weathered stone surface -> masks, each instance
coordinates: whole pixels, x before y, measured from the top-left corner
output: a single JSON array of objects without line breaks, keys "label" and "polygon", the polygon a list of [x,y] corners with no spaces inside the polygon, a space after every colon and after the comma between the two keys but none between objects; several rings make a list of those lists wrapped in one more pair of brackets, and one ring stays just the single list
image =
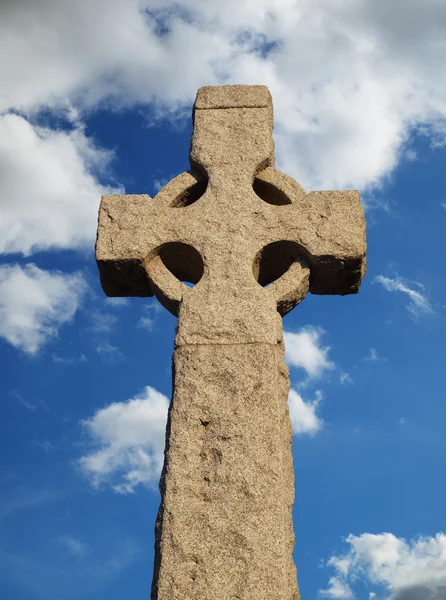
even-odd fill
[{"label": "weathered stone surface", "polygon": [[190,344],[176,348],[174,358],[175,384],[171,412],[166,464],[162,482],[163,504],[158,523],[159,561],[153,584],[153,598],[198,599],[196,600],[245,598],[278,600],[298,598],[295,568],[291,556],[294,543],[291,515],[294,492],[294,482],[291,461],[291,433],[287,402],[288,377],[281,344],[199,345]]},{"label": "weathered stone surface", "polygon": [[[179,317],[174,351],[174,388],[169,418],[164,469],[161,482],[162,502],[157,523],[156,560],[152,592],[153,600],[294,600],[299,599],[295,569],[291,556],[294,542],[291,517],[294,490],[291,456],[291,430],[287,407],[288,379],[283,353],[281,318],[310,292],[321,294],[345,294],[357,292],[365,271],[365,222],[358,191],[305,192],[299,184],[273,168],[273,118],[270,94],[265,86],[203,87],[198,93],[194,109],[194,128],[190,156],[192,170],[173,179],[151,200],[148,195],[103,196],[100,209],[96,254],[104,291],[111,296],[156,296],[165,307]],[[196,284],[192,289],[184,284],[184,280]]]}]

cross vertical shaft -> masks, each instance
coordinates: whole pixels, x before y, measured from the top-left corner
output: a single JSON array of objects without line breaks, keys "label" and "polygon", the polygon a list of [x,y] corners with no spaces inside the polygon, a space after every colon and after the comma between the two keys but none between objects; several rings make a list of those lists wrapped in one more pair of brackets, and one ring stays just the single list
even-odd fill
[{"label": "cross vertical shaft", "polygon": [[[96,253],[103,289],[109,295],[156,296],[178,319],[173,362],[173,394],[169,414],[164,467],[160,485],[162,497],[156,528],[155,568],[151,600],[297,600],[299,595],[292,555],[294,540],[291,516],[294,493],[290,422],[287,404],[289,384],[283,349],[281,317],[298,304],[309,291],[320,294],[344,294],[357,292],[365,270],[365,223],[357,191],[305,193],[299,184],[273,168],[272,105],[268,89],[262,86],[229,86],[199,89],[194,109],[194,129],[190,156],[192,169],[171,181],[152,201],[147,195],[102,197]],[[196,287],[188,288],[183,281],[193,282]]]},{"label": "cross vertical shaft", "polygon": [[[261,164],[265,169],[272,161],[272,109],[268,94],[246,95],[239,100],[241,107],[228,106],[227,95],[215,96],[214,89],[197,98],[191,159],[208,177],[208,190],[203,200],[212,210],[210,220],[220,217],[217,227],[208,238],[214,248],[201,248],[210,275],[197,285],[196,294],[184,298],[180,310],[174,357],[174,390],[169,419],[168,445],[161,485],[162,501],[157,524],[156,567],[152,590],[152,600],[232,598],[296,600],[298,596],[296,572],[292,559],[294,540],[291,516],[294,493],[294,483],[291,459],[291,428],[287,405],[288,381],[283,349],[280,318],[273,296],[266,298],[264,290],[256,283],[253,275],[252,236],[243,239],[251,228],[247,222],[232,223],[225,214],[251,197],[257,203],[252,187],[253,175]],[[308,270],[299,266],[301,272],[295,283],[302,298],[308,290]]]},{"label": "cross vertical shaft", "polygon": [[260,343],[222,344],[188,344],[176,348],[174,355],[174,393],[171,407],[166,461],[161,483],[162,503],[157,523],[156,566],[152,599],[207,599],[211,598],[290,599],[298,599],[295,567],[292,561],[294,542],[291,515],[294,493],[294,484],[291,460],[291,429],[287,407],[288,381],[282,346],[279,339],[275,344]]}]

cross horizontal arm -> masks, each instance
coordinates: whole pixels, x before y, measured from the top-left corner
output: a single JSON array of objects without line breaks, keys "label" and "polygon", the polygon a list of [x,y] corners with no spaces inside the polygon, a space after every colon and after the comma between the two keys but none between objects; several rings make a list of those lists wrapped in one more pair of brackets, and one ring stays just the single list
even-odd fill
[{"label": "cross horizontal arm", "polygon": [[[302,257],[308,261],[311,270],[310,283],[310,291],[314,294],[344,294],[357,293],[366,269],[366,228],[363,208],[360,202],[359,192],[355,190],[327,191],[314,191],[306,194],[301,186],[291,178],[273,168],[267,168],[256,176],[258,180],[265,182],[281,193],[290,203],[283,206],[272,207],[269,224],[261,243],[265,245],[279,239],[297,244]],[[280,238],[276,237],[280,231]]]},{"label": "cross horizontal arm", "polygon": [[146,194],[139,195],[102,195],[99,213],[96,247],[96,258],[99,270],[102,288],[108,296],[153,296],[145,271],[143,261],[144,256],[136,242],[141,234],[140,227],[140,216],[152,199]]},{"label": "cross horizontal arm", "polygon": [[146,272],[145,261],[152,252],[167,242],[174,242],[190,236],[189,214],[175,209],[200,180],[192,171],[183,173],[168,183],[153,200],[148,194],[130,195],[102,195],[99,212],[96,255],[102,286],[108,296],[132,296],[141,297],[152,296],[153,292]]}]

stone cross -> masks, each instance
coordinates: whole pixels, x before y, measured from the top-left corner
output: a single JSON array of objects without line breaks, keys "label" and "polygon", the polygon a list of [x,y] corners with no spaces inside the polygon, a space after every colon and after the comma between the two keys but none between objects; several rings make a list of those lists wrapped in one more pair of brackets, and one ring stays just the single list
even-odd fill
[{"label": "stone cross", "polygon": [[307,194],[299,184],[274,168],[272,129],[273,112],[270,94],[265,86],[202,87],[196,96],[190,156],[191,170],[176,177],[152,199],[146,194],[103,196],[100,208],[96,255],[103,289],[108,296],[154,296],[178,318],[173,359],[173,393],[167,426],[165,460],[160,485],[162,499],[156,526],[155,563],[152,600],[297,600],[299,595],[292,553],[294,545],[292,514],[294,487],[291,447],[291,429],[287,401],[289,382],[284,356],[281,318],[308,294],[356,294],[365,271],[365,222],[358,191],[320,191]]}]

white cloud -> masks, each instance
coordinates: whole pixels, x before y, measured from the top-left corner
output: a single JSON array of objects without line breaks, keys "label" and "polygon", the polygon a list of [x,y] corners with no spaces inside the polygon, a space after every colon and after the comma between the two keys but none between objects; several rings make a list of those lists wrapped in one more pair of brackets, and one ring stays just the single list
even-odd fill
[{"label": "white cloud", "polygon": [[23,397],[21,393],[16,390],[11,390],[10,393],[12,397],[16,400],[16,402],[28,410],[28,411],[33,412],[37,409],[37,404],[32,403],[28,401]]},{"label": "white cloud", "polygon": [[86,356],[82,353],[77,357],[75,356],[65,357],[57,355],[59,354],[53,353],[52,358],[55,363],[67,365],[71,365],[73,364],[86,362],[87,360]]},{"label": "white cloud", "polygon": [[[398,276],[391,278],[380,275],[375,277],[374,281],[382,285],[387,292],[400,292],[407,295],[409,299],[409,301],[406,307],[410,314],[415,318],[423,314],[429,314],[433,312],[433,310],[426,294],[423,284],[414,281],[411,288],[408,282]],[[419,289],[414,289],[415,287]]]},{"label": "white cloud", "polygon": [[163,188],[175,175],[174,174],[169,177],[158,179],[154,179],[152,183],[153,187],[155,190],[157,192]]},{"label": "white cloud", "polygon": [[39,447],[47,454],[49,454],[55,450],[55,446],[48,440],[45,439],[41,441],[35,440],[34,439],[34,443]]},{"label": "white cloud", "polygon": [[3,5],[0,29],[4,55],[10,58],[1,64],[2,98],[1,111],[12,107],[29,111],[45,105],[71,111],[112,99],[118,105],[157,101],[159,111],[189,106],[199,85],[222,83],[266,83],[272,91],[276,107],[276,139],[280,166],[308,187],[365,186],[380,182],[408,152],[405,146],[410,128],[419,125],[436,141],[444,139],[446,108],[446,75],[440,58],[446,51],[444,28],[446,5],[438,0],[412,0],[409,11],[405,0],[395,0],[388,5],[372,0],[210,0],[198,3],[194,0],[106,0],[69,2],[20,0]]},{"label": "white cloud", "polygon": [[89,316],[90,316],[92,323],[90,330],[95,333],[107,333],[111,331],[118,320],[116,316],[112,314],[108,313],[104,313],[100,311],[92,311]]},{"label": "white cloud", "polygon": [[351,384],[353,383],[353,379],[352,378],[348,373],[344,372],[340,374],[340,382],[342,385]]},{"label": "white cloud", "polygon": [[446,535],[440,532],[434,537],[422,537],[407,541],[390,533],[374,534],[366,533],[359,536],[349,535],[346,541],[349,547],[345,554],[332,557],[327,564],[336,570],[336,576],[330,579],[328,590],[322,590],[321,594],[329,598],[346,598],[350,597],[336,595],[336,587],[339,583],[339,589],[349,589],[360,577],[370,591],[370,598],[377,597],[377,592],[381,587],[387,591],[386,600],[443,600],[446,596]]},{"label": "white cloud", "polygon": [[154,323],[154,319],[148,316],[141,316],[138,321],[136,326],[139,328],[144,329],[150,332],[153,330]]},{"label": "white cloud", "polygon": [[327,370],[333,369],[335,366],[333,362],[328,359],[328,354],[330,350],[329,346],[324,347],[321,343],[321,338],[324,332],[321,328],[309,326],[305,326],[298,333],[284,332],[285,354],[288,365],[292,367],[303,368],[311,378],[315,378],[319,377]]},{"label": "white cloud", "polygon": [[79,467],[94,487],[109,485],[118,493],[132,493],[139,484],[151,487],[158,483],[162,466],[168,406],[169,402],[166,397],[148,385],[141,394],[124,402],[117,402],[97,411],[91,418],[82,422],[95,447],[92,451],[83,456],[79,461]]},{"label": "white cloud", "polygon": [[22,252],[25,256],[41,249],[93,247],[97,223],[97,213],[101,194],[111,191],[99,184],[93,173],[104,167],[110,159],[110,154],[95,147],[79,127],[70,132],[56,131],[33,126],[22,117],[14,114],[0,115],[0,253]]},{"label": "white cloud", "polygon": [[381,356],[375,348],[371,347],[367,356],[362,359],[363,360],[367,362],[382,363],[387,361],[386,357]]},{"label": "white cloud", "polygon": [[66,274],[56,271],[43,271],[33,264],[28,264],[24,266],[7,264],[0,266],[0,335],[15,347],[20,349],[29,354],[35,354],[48,340],[57,336],[60,327],[72,319],[81,302],[87,287],[85,281],[80,273]]},{"label": "white cloud", "polygon": [[150,332],[152,331],[156,321],[156,315],[160,313],[163,310],[160,304],[156,301],[153,301],[144,305],[143,310],[143,314],[139,319],[136,325],[137,329],[138,328],[144,329]]},{"label": "white cloud", "polygon": [[113,345],[106,340],[98,343],[95,349],[97,353],[105,363],[110,364],[114,364],[123,360],[124,356],[119,348],[119,347]]},{"label": "white cloud", "polygon": [[317,433],[323,426],[323,422],[317,414],[317,409],[322,399],[322,394],[319,390],[316,393],[315,399],[311,401],[305,401],[299,393],[293,389],[290,389],[288,400],[293,434],[298,435],[306,434],[313,435]]},{"label": "white cloud", "polygon": [[120,297],[106,297],[105,300],[106,304],[107,304],[115,308],[120,308],[129,306],[130,303],[128,298]]},{"label": "white cloud", "polygon": [[87,544],[71,536],[63,536],[58,539],[58,543],[67,550],[70,554],[76,558],[81,558],[85,557],[88,552],[88,548]]},{"label": "white cloud", "polygon": [[349,585],[345,582],[336,577],[332,577],[329,579],[328,588],[325,590],[321,590],[318,595],[326,597],[336,600],[350,600],[354,598],[352,591]]},{"label": "white cloud", "polygon": [[370,347],[368,356],[364,359],[371,362],[374,362],[379,361],[379,357],[377,352],[375,348],[371,348]]}]

